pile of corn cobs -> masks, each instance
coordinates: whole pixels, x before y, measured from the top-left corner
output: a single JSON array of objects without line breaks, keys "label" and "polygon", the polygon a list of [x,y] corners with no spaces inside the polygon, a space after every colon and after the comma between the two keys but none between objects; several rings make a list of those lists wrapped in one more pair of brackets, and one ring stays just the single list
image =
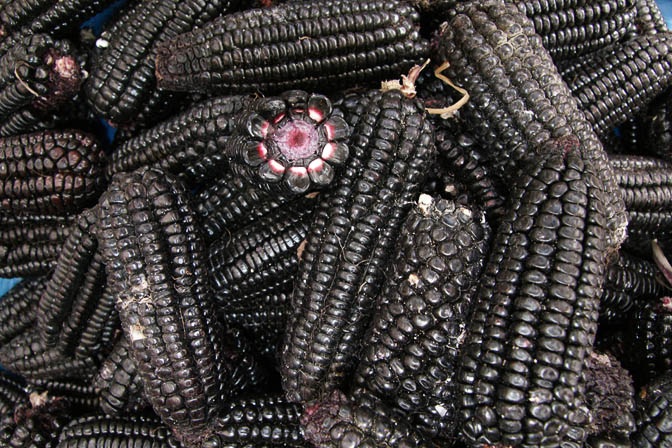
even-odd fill
[{"label": "pile of corn cobs", "polygon": [[[672,37],[654,0],[335,0],[244,3],[236,0],[129,0],[117,9],[99,37],[80,25],[113,3],[105,0],[6,0],[0,6],[0,276],[25,278],[0,300],[0,435],[0,447],[68,448],[101,447],[510,447],[664,447],[672,445],[672,315],[672,267],[666,257],[672,245]],[[111,143],[100,120],[118,129]]]}]

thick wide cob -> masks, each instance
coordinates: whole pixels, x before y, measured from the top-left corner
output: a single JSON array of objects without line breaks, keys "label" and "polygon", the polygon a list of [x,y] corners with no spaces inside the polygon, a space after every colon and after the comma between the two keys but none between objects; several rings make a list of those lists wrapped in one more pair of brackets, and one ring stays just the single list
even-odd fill
[{"label": "thick wide cob", "polygon": [[155,60],[157,53],[157,45],[164,41],[203,25],[219,15],[230,11],[237,6],[238,0],[150,0],[136,3],[125,10],[112,27],[103,33],[97,43],[103,53],[98,58],[90,76],[85,85],[85,91],[90,105],[97,114],[116,124],[135,124],[141,112],[144,118],[155,122],[157,117],[171,110],[170,103],[165,107],[170,93],[156,89]]},{"label": "thick wide cob", "polygon": [[215,20],[199,29],[168,41],[159,47],[156,66],[158,87],[174,90],[233,92],[279,92],[295,88],[329,90],[365,83],[372,83],[404,73],[428,54],[428,42],[420,37],[417,28],[418,14],[411,6],[393,0],[325,1],[295,2],[264,9],[255,9],[227,15]]},{"label": "thick wide cob", "polygon": [[532,22],[512,5],[496,0],[458,3],[455,17],[449,22],[440,38],[438,53],[442,61],[448,61],[450,65],[445,74],[470,93],[470,99],[459,111],[466,125],[489,151],[491,164],[497,170],[493,173],[511,182],[518,177],[519,170],[525,161],[534,160],[547,140],[573,134],[580,139],[583,152],[591,162],[607,190],[607,216],[609,223],[609,250],[617,249],[625,238],[627,223],[626,211],[603,146],[582,112],[535,31]]},{"label": "thick wide cob", "polygon": [[[474,293],[489,246],[489,229],[482,213],[444,200],[434,201],[430,196],[421,195],[417,207],[411,211],[401,230],[393,261],[388,270],[385,286],[378,299],[372,325],[364,344],[363,354],[355,375],[356,388],[376,396],[388,405],[401,410],[417,428],[434,439],[453,440],[457,424],[455,375],[457,371],[457,357],[466,333],[467,318],[471,313]],[[359,399],[360,392],[355,391],[354,398]]]},{"label": "thick wide cob", "polygon": [[354,357],[368,322],[402,223],[419,193],[419,188],[435,157],[433,129],[421,103],[410,99],[397,90],[373,93],[365,99],[369,104],[356,126],[350,141],[350,156],[341,175],[329,191],[322,194],[304,247],[292,298],[292,314],[287,326],[281,369],[284,390],[290,400],[311,403],[338,387],[354,364]]},{"label": "thick wide cob", "polygon": [[103,174],[105,156],[102,149],[91,135],[73,130],[48,130],[34,133],[0,139],[0,209],[15,214],[61,214],[76,213],[95,202],[104,187],[105,181]]},{"label": "thick wide cob", "polygon": [[458,376],[462,433],[470,446],[495,445],[558,446],[563,443],[582,444],[587,434],[584,427],[587,417],[582,376],[585,359],[594,341],[606,262],[606,193],[590,157],[576,138],[570,135],[544,148],[541,157],[524,172],[513,188],[505,215],[498,229],[488,263],[480,282],[475,310],[471,318],[463,347]]}]

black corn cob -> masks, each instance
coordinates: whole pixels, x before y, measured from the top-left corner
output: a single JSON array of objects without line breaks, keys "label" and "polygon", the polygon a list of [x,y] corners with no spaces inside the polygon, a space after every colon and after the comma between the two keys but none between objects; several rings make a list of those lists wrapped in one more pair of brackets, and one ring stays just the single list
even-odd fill
[{"label": "black corn cob", "polygon": [[227,171],[217,178],[215,182],[199,192],[195,200],[195,208],[200,218],[200,222],[206,241],[212,241],[224,235],[237,230],[259,219],[288,202],[289,198],[275,195],[252,186],[246,182],[239,176]]},{"label": "black corn cob", "polygon": [[137,416],[122,416],[92,415],[73,420],[63,428],[58,439],[58,448],[104,447],[181,448],[180,444],[171,434],[168,428],[157,419]]},{"label": "black corn cob", "polygon": [[54,109],[73,97],[79,90],[82,80],[82,73],[73,48],[69,42],[56,40],[44,34],[36,34],[23,37],[7,51],[0,56],[0,118],[3,122],[11,115],[29,106],[36,111]]},{"label": "black corn cob", "polygon": [[55,446],[61,431],[72,418],[73,410],[67,403],[61,400],[47,396],[32,394],[30,398],[30,404],[20,404],[14,408],[14,421],[0,428],[0,445],[4,447],[19,448],[50,448]]},{"label": "black corn cob", "polygon": [[231,160],[231,169],[254,186],[280,194],[299,194],[325,187],[331,183],[339,166],[344,164],[349,154],[347,142],[350,135],[350,128],[342,118],[332,115],[333,106],[327,97],[298,90],[291,90],[277,97],[260,98],[249,102],[236,118],[236,124],[233,136],[227,141],[227,153]]},{"label": "black corn cob", "polygon": [[318,448],[337,448],[348,446],[353,448],[368,447],[404,448],[427,447],[432,446],[423,439],[412,426],[381,403],[369,398],[360,397],[356,400],[351,400],[338,390],[334,390],[323,400],[306,409],[301,419],[301,423],[305,438]]},{"label": "black corn cob", "polygon": [[[95,207],[82,212],[64,244],[55,269],[40,300],[37,321],[37,328],[45,345],[53,347],[58,346],[71,353],[75,349],[69,345],[75,342],[62,340],[64,329],[70,332],[86,322],[81,322],[81,316],[71,316],[74,310],[91,300],[96,301],[101,293],[101,289],[104,284],[104,269],[100,255],[96,258],[98,243],[96,237],[97,215],[98,211]],[[73,326],[68,324],[68,318],[74,318]]]},{"label": "black corn cob", "polygon": [[648,383],[641,391],[637,398],[636,405],[636,419],[637,429],[632,438],[632,448],[661,448],[669,446],[672,442],[672,371],[667,371]]},{"label": "black corn cob", "polygon": [[146,397],[163,422],[169,426],[175,436],[188,446],[197,444],[204,435],[203,431],[221,408],[221,394],[225,392],[233,366],[225,344],[220,340],[223,334],[216,318],[208,285],[205,248],[197,227],[195,214],[191,208],[187,190],[175,177],[156,169],[144,169],[131,173],[116,174],[99,202],[99,242],[102,248],[109,282],[113,289],[125,336],[129,339],[132,356],[142,379]]},{"label": "black corn cob", "polygon": [[33,33],[47,33],[59,36],[66,35],[75,30],[82,23],[107,7],[113,0],[9,0],[0,5],[0,27],[5,33],[23,30]]},{"label": "black corn cob", "polygon": [[463,436],[470,446],[505,445],[558,446],[563,443],[582,443],[587,435],[584,426],[587,417],[582,376],[585,359],[594,342],[606,262],[606,194],[597,171],[577,138],[571,136],[556,140],[543,149],[543,156],[524,170],[511,192],[506,214],[499,225],[488,263],[480,280],[475,307],[462,348],[458,378],[459,402]]},{"label": "black corn cob", "polygon": [[28,403],[28,396],[24,389],[24,385],[15,378],[11,377],[5,371],[0,371],[0,427],[3,427],[14,422],[14,407]]},{"label": "black corn cob", "polygon": [[642,386],[672,367],[672,299],[664,297],[657,300],[653,300],[638,302],[629,315],[630,322],[626,329],[626,336],[624,340],[624,356],[623,363],[633,374],[636,385]]},{"label": "black corn cob", "polygon": [[36,319],[40,297],[48,281],[48,277],[37,277],[24,279],[3,295],[0,301],[0,344],[4,344],[33,325]]},{"label": "black corn cob", "polygon": [[378,298],[371,328],[364,343],[363,354],[355,375],[356,388],[360,387],[407,415],[417,429],[433,438],[453,440],[456,427],[456,387],[454,378],[457,371],[457,357],[466,333],[467,317],[471,314],[472,300],[488,248],[490,230],[482,213],[444,200],[434,201],[430,196],[421,195],[417,207],[410,212],[400,233],[393,260],[388,270],[385,286]]},{"label": "black corn cob", "polygon": [[255,447],[284,447],[288,448],[311,447],[309,443],[304,440],[300,425],[301,409],[300,405],[288,402],[282,395],[271,394],[263,396],[253,396],[232,401],[225,405],[220,415],[214,422],[212,428],[213,434],[203,443],[202,448],[212,448],[227,447],[232,448]]},{"label": "black corn cob", "polygon": [[653,34],[663,32],[667,32],[668,28],[663,15],[656,0],[635,0],[635,4],[637,13],[634,22],[638,34]]},{"label": "black corn cob", "polygon": [[248,100],[244,97],[231,96],[211,99],[195,104],[185,111],[126,140],[114,149],[110,163],[107,168],[107,172],[110,177],[115,173],[125,171],[132,171],[143,166],[155,166],[194,182],[204,183],[226,169],[227,165],[227,157],[225,153],[225,142],[232,131],[234,118]]},{"label": "black corn cob", "polygon": [[128,339],[122,335],[116,342],[93,381],[93,385],[99,398],[101,410],[107,415],[114,416],[124,414],[136,413],[149,405],[144,397],[142,382],[136,367],[136,363],[131,357]]},{"label": "black corn cob", "polygon": [[465,124],[491,154],[490,163],[494,168],[493,173],[505,179],[505,184],[511,184],[525,161],[533,160],[547,140],[575,134],[581,142],[582,151],[592,163],[608,192],[607,215],[609,222],[609,247],[611,251],[618,248],[626,236],[627,218],[626,211],[603,147],[559,73],[548,52],[544,48],[530,20],[518,11],[515,6],[498,0],[458,3],[456,16],[448,23],[439,41],[439,56],[450,65],[444,74],[470,93],[469,101],[459,110]]},{"label": "black corn cob", "polygon": [[[199,0],[150,0],[136,3],[127,8],[109,29],[103,32],[96,44],[102,51],[84,87],[89,103],[94,111],[100,116],[115,124],[134,123],[142,111],[145,119],[156,120],[157,115],[164,114],[172,108],[161,107],[171,103],[170,99],[171,93],[156,89],[155,62],[157,54],[157,46],[164,41],[203,25],[219,15],[230,11],[237,6],[238,0],[212,0],[207,2]],[[150,111],[142,109],[147,105],[151,105]],[[155,109],[153,115],[151,109]]]},{"label": "black corn cob", "polygon": [[584,62],[582,67],[567,67],[563,76],[567,80],[568,86],[599,137],[603,138],[611,134],[613,127],[635,117],[638,112],[643,111],[652,100],[672,84],[672,32],[638,36],[592,55]]},{"label": "black corn cob", "polygon": [[428,42],[420,37],[416,27],[419,16],[411,6],[393,0],[340,0],[328,1],[293,2],[265,9],[255,9],[227,15],[215,20],[199,29],[166,42],[159,47],[157,59],[157,82],[159,87],[174,90],[187,90],[217,92],[254,92],[275,93],[297,88],[309,90],[331,90],[363,83],[372,83],[404,73],[428,54]]},{"label": "black corn cob", "polygon": [[14,246],[18,243],[57,242],[64,242],[68,236],[75,220],[72,216],[46,215],[22,215],[0,214],[0,246]]},{"label": "black corn cob", "polygon": [[[603,444],[610,443],[627,443],[631,434],[635,429],[634,410],[635,412],[634,391],[632,379],[628,371],[622,367],[614,356],[592,352],[586,359],[586,365],[583,375],[586,386],[586,401],[590,410],[591,417],[588,430],[591,434],[587,442],[589,446],[596,447],[598,443]],[[600,445],[605,447],[610,445]]]},{"label": "black corn cob", "polygon": [[36,276],[45,275],[52,271],[55,266],[62,247],[62,242],[39,242],[37,243],[21,243],[17,246],[9,248],[0,258],[0,278],[6,278]]},{"label": "black corn cob", "polygon": [[208,265],[211,286],[216,300],[225,308],[240,301],[240,297],[260,291],[282,279],[295,277],[299,262],[297,249],[306,236],[317,200],[310,198],[303,198],[278,208],[252,224],[212,242],[208,250]]},{"label": "black corn cob", "polygon": [[353,367],[355,355],[368,322],[402,223],[419,193],[419,189],[435,157],[432,127],[419,100],[411,100],[398,91],[375,92],[370,98],[370,104],[356,126],[350,140],[350,156],[345,165],[343,173],[327,192],[321,194],[301,257],[292,298],[292,314],[288,323],[282,354],[281,371],[284,389],[290,401],[310,403],[340,384],[345,374]]},{"label": "black corn cob", "polygon": [[42,395],[46,394],[48,397],[57,399],[64,402],[70,407],[76,407],[77,412],[81,412],[99,410],[98,397],[94,388],[90,381],[86,380],[65,378],[61,379],[49,379],[33,378],[27,381],[26,392],[30,395],[35,394]]},{"label": "black corn cob", "polygon": [[104,185],[103,167],[105,162],[104,153],[92,136],[78,131],[49,130],[14,137],[0,138],[0,208],[13,214],[65,214],[78,212],[96,200]]},{"label": "black corn cob", "polygon": [[657,299],[664,294],[664,288],[657,278],[658,270],[653,262],[621,252],[618,259],[607,268],[603,292],[600,305],[600,320],[622,319],[637,301]]}]

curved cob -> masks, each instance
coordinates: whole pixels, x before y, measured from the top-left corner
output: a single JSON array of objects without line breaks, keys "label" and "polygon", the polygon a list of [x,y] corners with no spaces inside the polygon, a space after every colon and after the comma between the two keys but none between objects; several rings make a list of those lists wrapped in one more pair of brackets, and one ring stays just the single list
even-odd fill
[{"label": "curved cob", "polygon": [[585,359],[594,341],[606,262],[606,193],[590,160],[576,137],[565,137],[544,148],[543,155],[523,173],[511,192],[507,213],[500,224],[486,269],[480,280],[475,310],[471,317],[462,351],[458,379],[463,435],[471,447],[485,444],[557,446],[565,442],[582,443],[586,436],[584,426],[587,413],[583,397],[584,383],[581,378]]},{"label": "curved cob", "polygon": [[227,348],[220,340],[222,332],[212,307],[212,300],[207,282],[205,251],[185,187],[174,177],[157,169],[143,169],[132,173],[120,173],[114,176],[109,187],[99,202],[99,238],[110,283],[117,298],[116,305],[120,315],[125,337],[129,339],[131,353],[141,377],[147,399],[165,424],[169,425],[174,435],[186,445],[197,444],[204,436],[204,430],[217,413],[222,403],[220,394],[227,391],[233,361],[226,353]]},{"label": "curved cob", "polygon": [[416,26],[418,15],[410,6],[393,0],[327,1],[295,2],[264,9],[255,9],[227,15],[217,19],[197,30],[177,37],[162,44],[157,51],[156,75],[158,87],[167,89],[218,92],[278,92],[298,88],[309,90],[335,89],[363,83],[372,83],[404,73],[425,57],[428,51],[428,43],[419,36]]},{"label": "curved cob", "polygon": [[281,194],[298,194],[325,187],[334,179],[336,168],[344,163],[349,153],[347,140],[351,132],[346,122],[338,116],[332,116],[332,103],[326,96],[293,90],[284,93],[278,97],[262,98],[249,102],[236,119],[236,126],[232,137],[227,141],[227,151],[233,172],[239,175],[255,186]]},{"label": "curved cob", "polygon": [[369,106],[360,119],[351,138],[350,156],[345,165],[343,173],[329,191],[322,194],[304,247],[292,298],[292,314],[288,323],[282,354],[281,372],[284,390],[290,400],[310,403],[340,384],[344,376],[353,366],[355,353],[372,312],[375,299],[379,292],[387,263],[405,216],[418,195],[420,186],[435,157],[433,130],[421,103],[394,91],[372,93]]},{"label": "curved cob", "polygon": [[76,213],[96,200],[104,185],[102,173],[105,158],[102,150],[90,135],[76,131],[50,130],[0,139],[0,209],[17,214],[61,214]]},{"label": "curved cob", "polygon": [[649,382],[642,390],[638,397],[636,405],[637,429],[632,438],[634,448],[662,448],[672,443],[672,372],[668,371]]},{"label": "curved cob", "polygon": [[507,180],[507,184],[513,183],[525,161],[533,160],[548,140],[574,134],[580,139],[582,151],[596,170],[608,193],[607,202],[608,236],[610,252],[617,249],[625,238],[627,223],[626,211],[603,147],[557,70],[548,52],[543,48],[540,37],[536,35],[531,21],[519,12],[516,7],[498,0],[459,3],[456,15],[449,23],[439,40],[439,56],[450,65],[446,72],[447,76],[470,93],[470,100],[459,110],[465,124],[491,153],[490,162],[495,169],[494,173]]},{"label": "curved cob", "polygon": [[0,118],[4,120],[24,107],[29,106],[37,110],[45,110],[54,109],[73,97],[79,90],[82,80],[82,74],[71,44],[66,41],[58,41],[44,34],[36,34],[23,37],[5,53],[0,56]]},{"label": "curved cob", "polygon": [[23,280],[3,295],[0,301],[0,344],[4,344],[14,337],[22,333],[32,325],[36,319],[40,297],[48,281],[48,277],[39,277],[31,279],[29,278]]},{"label": "curved cob", "polygon": [[80,448],[84,446],[146,447],[157,448],[180,448],[180,444],[170,433],[167,427],[156,419],[133,416],[118,417],[102,415],[94,415],[79,418],[71,421],[63,429],[58,438],[58,448]]},{"label": "curved cob", "polygon": [[113,151],[111,160],[106,173],[111,177],[115,172],[132,171],[143,166],[154,166],[196,182],[202,182],[213,177],[226,167],[225,142],[232,131],[234,118],[241,110],[248,99],[239,96],[212,98],[196,104],[185,111],[126,140]]},{"label": "curved cob", "polygon": [[379,402],[361,397],[355,401],[351,400],[338,390],[334,390],[328,397],[306,410],[301,418],[301,422],[305,436],[315,447],[325,448],[349,446],[353,448],[366,447],[412,448],[430,446],[415,430],[414,428]]},{"label": "curved cob", "polygon": [[136,364],[131,357],[128,338],[122,336],[117,341],[93,381],[93,385],[99,398],[101,410],[107,415],[113,416],[130,413],[135,413],[148,405],[142,389],[142,381],[136,368]]},{"label": "curved cob", "polygon": [[143,112],[145,105],[163,106],[171,93],[156,89],[155,62],[158,44],[169,39],[203,25],[216,17],[233,9],[237,4],[237,0],[211,0],[206,2],[199,0],[150,0],[136,3],[125,10],[109,30],[105,30],[96,44],[102,51],[84,87],[89,103],[96,114],[116,124],[134,123],[142,111],[145,119],[154,119],[164,111]]},{"label": "curved cob", "polygon": [[261,190],[248,184],[239,176],[227,171],[220,176],[212,185],[199,192],[195,200],[195,208],[200,217],[201,224],[206,240],[212,241],[229,232],[233,232],[259,219],[288,202],[289,198],[273,195],[269,192]]},{"label": "curved cob", "polygon": [[635,4],[637,12],[634,22],[638,33],[641,34],[653,34],[661,32],[667,32],[668,28],[663,15],[656,1],[654,0],[635,0]]},{"label": "curved cob", "polygon": [[224,304],[225,309],[231,302],[237,301],[239,297],[260,291],[281,279],[295,275],[299,262],[297,251],[300,243],[305,239],[316,204],[315,199],[304,198],[291,202],[275,210],[256,222],[220,239],[213,242],[209,248],[208,263],[212,288],[217,301]]},{"label": "curved cob", "polygon": [[[434,202],[430,196],[421,195],[417,207],[410,212],[401,230],[393,261],[388,270],[387,281],[378,299],[371,329],[364,343],[363,354],[355,375],[355,383],[394,408],[403,411],[416,428],[432,438],[453,439],[456,425],[456,389],[454,379],[457,369],[457,356],[465,336],[467,319],[471,312],[472,300],[488,248],[489,230],[483,214],[444,200]],[[354,397],[359,400],[360,394],[355,390]]]},{"label": "curved cob", "polygon": [[601,139],[611,134],[613,127],[635,117],[637,113],[641,111],[657,96],[672,84],[672,32],[657,34],[638,36],[592,55],[583,62],[581,67],[567,67],[564,72],[571,71],[571,76],[563,75],[588,120],[593,124],[593,128]]}]

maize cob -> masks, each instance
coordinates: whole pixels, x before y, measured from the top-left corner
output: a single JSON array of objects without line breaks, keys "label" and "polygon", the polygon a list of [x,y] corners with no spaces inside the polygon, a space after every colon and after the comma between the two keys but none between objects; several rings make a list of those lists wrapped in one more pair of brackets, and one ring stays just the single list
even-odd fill
[{"label": "maize cob", "polygon": [[55,445],[60,432],[72,417],[72,411],[65,401],[32,394],[30,404],[22,404],[15,407],[14,412],[14,421],[0,429],[0,446],[16,448],[49,448]]},{"label": "maize cob", "polygon": [[[237,0],[212,0],[207,2],[200,0],[150,0],[137,3],[125,10],[109,30],[104,31],[96,45],[103,49],[84,87],[90,106],[100,116],[115,124],[131,123],[136,122],[140,113],[145,105],[152,104],[156,107],[171,101],[172,93],[157,90],[155,79],[155,60],[157,53],[157,45],[166,40],[200,26],[220,15],[233,9],[237,4]],[[143,111],[145,118],[154,118],[152,114]]]},{"label": "maize cob", "polygon": [[55,266],[63,244],[59,242],[54,243],[50,242],[39,242],[37,243],[22,243],[15,247],[7,248],[7,250],[3,255],[0,264],[0,278],[6,278],[36,276],[44,275],[50,272]]},{"label": "maize cob", "polygon": [[636,403],[637,430],[632,437],[632,448],[662,448],[668,446],[672,443],[672,372],[667,371],[647,384],[642,390]]},{"label": "maize cob", "polygon": [[639,36],[595,54],[588,59],[584,67],[579,68],[569,67],[564,71],[571,72],[571,80],[564,75],[572,92],[579,102],[580,106],[599,137],[604,138],[611,133],[613,127],[634,117],[671,84],[672,76],[672,32]]},{"label": "maize cob", "polygon": [[31,328],[18,335],[8,342],[0,347],[0,364],[9,370],[23,376],[28,379],[56,379],[60,378],[87,379],[93,376],[98,369],[99,360],[97,354],[93,356],[78,358],[64,354],[59,347],[51,348],[46,346],[35,329]]},{"label": "maize cob", "polygon": [[37,110],[47,110],[56,108],[74,96],[79,90],[82,80],[82,74],[71,44],[66,41],[57,41],[44,34],[28,35],[21,39],[0,57],[0,117],[3,121],[8,117],[23,108],[29,106]]},{"label": "maize cob", "polygon": [[115,173],[125,171],[132,171],[143,166],[156,166],[174,174],[179,174],[189,180],[203,182],[212,177],[226,167],[226,156],[224,152],[224,143],[232,130],[234,117],[242,108],[247,99],[237,96],[210,99],[199,103],[171,118],[126,140],[113,151],[111,161],[107,168],[107,172],[110,177]]},{"label": "maize cob", "polygon": [[635,4],[637,13],[634,22],[638,34],[648,34],[663,33],[669,31],[662,13],[656,1],[654,0],[635,0]]},{"label": "maize cob", "polygon": [[47,282],[47,277],[39,277],[31,279],[25,279],[4,294],[0,303],[0,344],[4,344],[14,337],[23,332],[33,324],[36,318],[40,297],[44,289]]},{"label": "maize cob", "polygon": [[265,9],[255,9],[223,16],[198,29],[167,41],[158,48],[156,70],[158,87],[167,89],[218,92],[280,92],[292,89],[320,90],[346,87],[361,83],[373,83],[405,72],[425,57],[428,51],[428,44],[416,30],[418,15],[410,6],[393,0],[338,0],[338,1],[294,2]]},{"label": "maize cob", "polygon": [[87,381],[66,379],[49,379],[33,378],[28,380],[26,391],[29,395],[33,394],[44,395],[67,403],[69,407],[76,407],[78,411],[92,411],[98,409],[98,398],[93,387],[87,379]]},{"label": "maize cob", "polygon": [[316,447],[323,448],[334,448],[347,446],[352,448],[369,447],[409,448],[431,446],[415,431],[413,427],[392,412],[381,403],[374,400],[361,397],[356,401],[352,401],[338,390],[334,390],[328,397],[313,406],[306,409],[301,419],[305,438]]},{"label": "maize cob", "polygon": [[373,93],[369,106],[359,120],[350,140],[350,154],[342,174],[331,188],[320,197],[302,254],[292,296],[292,310],[282,351],[281,373],[284,389],[290,401],[312,402],[338,385],[354,364],[353,358],[369,319],[382,282],[385,268],[404,219],[419,194],[419,189],[435,157],[432,127],[419,100],[411,100],[397,90]]},{"label": "maize cob", "polygon": [[672,367],[672,300],[668,297],[664,297],[657,300],[638,302],[629,315],[630,323],[626,329],[624,353],[626,357],[623,361],[633,374],[636,384],[640,386],[650,381]]},{"label": "maize cob", "polygon": [[263,191],[246,183],[241,177],[227,171],[210,186],[199,192],[195,201],[195,209],[200,216],[201,226],[207,241],[212,241],[221,237],[228,232],[233,232],[256,221],[286,203],[289,199],[279,196],[272,195],[268,191]]},{"label": "maize cob", "polygon": [[119,312],[125,336],[129,339],[131,353],[141,377],[147,399],[165,424],[171,428],[174,436],[188,446],[197,444],[204,435],[203,431],[221,407],[221,392],[225,391],[233,368],[231,356],[225,356],[226,347],[220,340],[222,332],[214,311],[206,273],[205,248],[199,233],[186,189],[175,177],[156,169],[143,169],[130,173],[117,173],[99,202],[99,241],[102,248],[109,282],[117,298],[116,306]]},{"label": "maize cob", "polygon": [[421,195],[417,207],[411,211],[402,228],[393,261],[389,268],[385,287],[378,299],[371,330],[364,344],[364,351],[355,376],[355,384],[407,415],[417,429],[432,438],[453,439],[456,419],[456,390],[454,380],[458,352],[466,331],[466,321],[472,307],[472,299],[488,248],[489,230],[483,214],[444,200],[435,202],[428,195]]},{"label": "maize cob", "polygon": [[0,245],[15,245],[22,242],[30,243],[41,242],[62,242],[66,240],[70,232],[74,220],[72,216],[44,215],[16,215],[0,214]]},{"label": "maize cob", "polygon": [[630,155],[618,155],[610,154],[609,156],[611,165],[613,170],[629,171],[646,170],[650,169],[654,170],[663,169],[670,167],[670,162],[659,158]]},{"label": "maize cob", "polygon": [[96,200],[104,185],[104,180],[102,171],[105,158],[102,150],[91,136],[77,131],[48,131],[0,139],[0,209],[16,214],[59,214],[76,213]]},{"label": "maize cob", "polygon": [[309,198],[303,198],[276,209],[256,222],[212,243],[209,249],[208,263],[212,288],[218,302],[226,304],[240,296],[259,291],[285,277],[294,277],[299,263],[296,249],[306,236],[316,201]]},{"label": "maize cob", "polygon": [[590,159],[575,136],[559,139],[542,148],[544,156],[524,171],[512,190],[506,214],[500,224],[486,268],[479,284],[475,308],[468,326],[467,338],[463,345],[458,380],[463,435],[470,446],[489,444],[540,446],[558,446],[563,443],[582,442],[586,435],[584,425],[588,413],[583,399],[584,383],[581,378],[585,357],[591,349],[594,341],[606,262],[606,192]]},{"label": "maize cob", "polygon": [[494,168],[493,173],[512,183],[524,161],[533,159],[547,140],[573,134],[580,138],[582,151],[595,167],[608,192],[607,213],[609,224],[608,242],[610,251],[617,249],[625,238],[627,223],[627,214],[604,149],[557,70],[547,51],[543,48],[540,37],[534,33],[533,24],[512,5],[496,0],[458,3],[457,12],[440,38],[439,56],[450,64],[446,74],[470,93],[470,99],[459,111],[465,123],[474,135],[491,152],[490,163]]},{"label": "maize cob", "polygon": [[77,29],[81,23],[107,7],[114,0],[42,0],[36,1],[32,0],[7,0],[0,8],[0,25],[5,33],[28,29],[31,33],[48,33],[59,36],[67,34]]},{"label": "maize cob", "polygon": [[28,401],[28,396],[25,391],[23,385],[3,371],[4,372],[0,372],[0,428],[12,423],[14,420],[14,408],[19,405],[26,404]]},{"label": "maize cob", "polygon": [[297,90],[285,92],[279,97],[262,98],[249,102],[236,118],[236,125],[233,135],[227,142],[227,153],[231,160],[232,171],[261,189],[268,190],[281,194],[298,194],[325,187],[334,179],[336,168],[345,162],[349,151],[346,142],[350,133],[349,127],[343,119],[332,116],[332,105],[328,97]]},{"label": "maize cob", "polygon": [[142,382],[130,353],[128,339],[122,336],[117,341],[94,379],[93,384],[100,401],[100,408],[106,415],[115,416],[122,414],[135,413],[149,405],[144,397]]},{"label": "maize cob", "polygon": [[593,352],[586,359],[586,366],[583,374],[586,387],[586,400],[590,409],[591,417],[589,429],[590,435],[587,443],[595,447],[597,441],[604,446],[610,441],[617,442],[628,441],[631,433],[635,431],[635,419],[633,414],[635,409],[634,396],[634,389],[630,375],[618,362],[614,356],[607,354],[600,354]]},{"label": "maize cob", "polygon": [[[101,264],[101,259],[94,260],[98,245],[95,235],[97,222],[97,209],[94,207],[81,213],[68,238],[64,244],[55,269],[40,300],[37,318],[37,327],[42,339],[46,345],[51,347],[59,346],[71,354],[74,347],[69,346],[75,341],[65,341],[61,339],[65,329],[69,327],[66,320],[75,308],[74,303],[86,303],[90,299],[96,300],[101,288],[100,281],[104,282],[104,277],[100,279],[100,273],[104,274],[104,268]],[[69,331],[74,330],[70,326]]]},{"label": "maize cob", "polygon": [[632,307],[636,301],[655,299],[662,296],[664,288],[657,280],[656,276],[658,272],[656,267],[652,262],[621,252],[617,261],[608,266],[606,274],[603,293],[601,300],[600,319],[610,321],[617,318],[622,318]]},{"label": "maize cob", "polygon": [[58,448],[104,447],[181,448],[180,444],[170,433],[167,427],[161,424],[159,419],[134,416],[127,416],[119,417],[103,415],[92,415],[72,420],[68,425],[64,427],[58,439]]}]

